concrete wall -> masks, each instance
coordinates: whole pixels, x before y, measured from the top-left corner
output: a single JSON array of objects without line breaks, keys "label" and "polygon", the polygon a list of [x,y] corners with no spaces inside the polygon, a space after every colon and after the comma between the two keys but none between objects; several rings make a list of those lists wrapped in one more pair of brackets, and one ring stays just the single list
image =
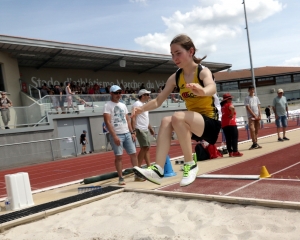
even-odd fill
[{"label": "concrete wall", "polygon": [[19,68],[18,64],[17,59],[11,58],[8,53],[0,52],[0,63],[2,67],[3,76],[5,89],[0,89],[0,91],[5,91],[10,93],[9,97],[12,101],[14,106],[20,106],[21,102],[19,94],[20,90],[20,85],[19,81],[20,77]]},{"label": "concrete wall", "polygon": [[[53,161],[52,150],[55,160],[61,158],[60,144],[58,140],[48,141],[48,139],[53,139],[58,138],[57,125],[57,120],[60,119],[84,117],[88,117],[89,121],[93,148],[95,152],[100,152],[106,150],[101,146],[105,146],[105,136],[101,134],[102,132],[103,114],[80,113],[80,115],[75,114],[55,115],[49,115],[49,125],[41,127],[32,127],[12,129],[0,131],[0,163],[1,168],[9,168],[38,163]],[[159,126],[162,118],[166,116],[171,116],[175,109],[166,109],[154,111],[149,114],[150,122],[153,126]],[[6,146],[1,146],[7,144],[12,144],[15,143],[23,143],[18,145]],[[31,141],[38,141],[40,140],[44,140],[38,143],[33,143],[25,144]],[[70,137],[69,135],[64,137]]]},{"label": "concrete wall", "polygon": [[[0,163],[1,169],[8,168],[17,167],[30,164],[43,162],[52,161],[51,146],[49,141],[45,142],[35,143],[26,144],[22,144],[2,147],[0,147],[1,156],[0,154]],[[54,138],[53,130],[46,130],[40,131],[36,130],[35,132],[21,132],[9,133],[0,135],[0,145],[18,143],[50,139]]]}]

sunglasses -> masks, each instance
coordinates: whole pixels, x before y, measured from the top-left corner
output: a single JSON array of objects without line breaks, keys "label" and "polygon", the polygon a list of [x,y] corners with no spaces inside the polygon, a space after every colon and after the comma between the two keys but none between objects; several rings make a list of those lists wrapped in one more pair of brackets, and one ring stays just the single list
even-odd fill
[{"label": "sunglasses", "polygon": [[113,92],[114,95],[118,95],[123,93],[122,92]]},{"label": "sunglasses", "polygon": [[142,94],[145,96],[150,96],[150,94]]}]

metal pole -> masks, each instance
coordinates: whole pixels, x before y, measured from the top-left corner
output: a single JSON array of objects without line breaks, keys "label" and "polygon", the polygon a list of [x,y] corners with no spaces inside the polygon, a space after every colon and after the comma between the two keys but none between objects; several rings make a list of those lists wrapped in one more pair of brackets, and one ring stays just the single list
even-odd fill
[{"label": "metal pole", "polygon": [[253,70],[252,57],[251,52],[250,39],[248,27],[247,18],[246,7],[245,0],[244,0],[242,4],[244,5],[244,11],[246,27],[247,35],[248,44],[249,52],[250,63],[251,69],[252,81],[255,91],[256,96],[257,96],[255,80],[254,69]]},{"label": "metal pole", "polygon": [[76,136],[74,136],[72,137],[74,144],[75,156],[78,157],[78,148],[77,143]]}]

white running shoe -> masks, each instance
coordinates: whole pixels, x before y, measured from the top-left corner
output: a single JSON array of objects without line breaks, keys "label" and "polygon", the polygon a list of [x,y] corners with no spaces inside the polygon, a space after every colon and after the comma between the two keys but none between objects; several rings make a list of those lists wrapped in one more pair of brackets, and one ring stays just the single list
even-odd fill
[{"label": "white running shoe", "polygon": [[183,166],[183,177],[181,181],[180,182],[180,186],[186,186],[190,184],[195,181],[196,178],[198,173],[198,167],[196,162],[194,165],[190,165],[186,164]]},{"label": "white running shoe", "polygon": [[165,177],[163,176],[165,175],[161,175],[156,166],[151,166],[146,169],[144,169],[136,166],[133,168],[133,172],[139,177],[142,178],[159,185],[161,184],[161,178]]}]

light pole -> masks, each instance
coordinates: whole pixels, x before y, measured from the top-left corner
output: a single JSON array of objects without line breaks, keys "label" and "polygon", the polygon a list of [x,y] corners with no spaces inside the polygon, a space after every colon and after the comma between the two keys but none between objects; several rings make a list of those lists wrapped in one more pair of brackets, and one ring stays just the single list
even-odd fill
[{"label": "light pole", "polygon": [[244,10],[245,19],[247,34],[248,46],[249,52],[250,64],[251,68],[252,82],[255,90],[256,96],[257,94],[256,89],[255,78],[255,77],[252,61],[251,49],[250,42],[250,38],[248,28],[247,18],[246,7],[245,0],[243,0]]}]

